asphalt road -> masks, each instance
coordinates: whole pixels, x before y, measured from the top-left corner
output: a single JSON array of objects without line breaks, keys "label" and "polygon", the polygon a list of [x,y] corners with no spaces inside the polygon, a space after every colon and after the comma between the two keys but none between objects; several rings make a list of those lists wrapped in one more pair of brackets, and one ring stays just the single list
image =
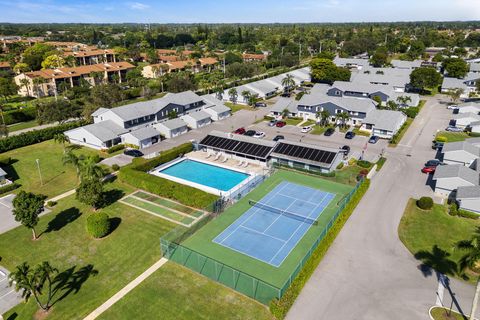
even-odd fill
[{"label": "asphalt road", "polygon": [[397,148],[388,148],[386,152],[387,162],[381,171],[373,178],[371,186],[345,226],[303,290],[288,314],[286,319],[333,319],[388,319],[392,320],[417,319],[428,319],[428,309],[437,301],[437,290],[443,297],[442,304],[450,306],[452,299],[451,292],[455,293],[454,308],[469,313],[474,290],[473,286],[451,278],[448,286],[440,289],[436,273],[432,270],[425,270],[399,240],[397,229],[405,207],[409,198],[425,195],[432,196],[434,191],[426,182],[426,176],[420,172],[421,166],[427,160],[434,158],[435,153],[431,148],[431,141],[437,130],[445,128],[452,113],[446,110],[445,105],[440,103],[439,98],[431,98],[413,123]]}]

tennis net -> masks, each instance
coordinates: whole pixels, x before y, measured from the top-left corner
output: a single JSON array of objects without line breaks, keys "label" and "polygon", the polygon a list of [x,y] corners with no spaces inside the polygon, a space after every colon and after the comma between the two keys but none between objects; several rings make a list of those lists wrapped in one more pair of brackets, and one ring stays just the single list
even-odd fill
[{"label": "tennis net", "polygon": [[260,208],[271,212],[289,217],[298,220],[302,222],[308,223],[313,225],[317,225],[318,221],[315,219],[310,218],[297,214],[293,213],[270,206],[253,200],[249,200],[249,204],[252,206]]}]

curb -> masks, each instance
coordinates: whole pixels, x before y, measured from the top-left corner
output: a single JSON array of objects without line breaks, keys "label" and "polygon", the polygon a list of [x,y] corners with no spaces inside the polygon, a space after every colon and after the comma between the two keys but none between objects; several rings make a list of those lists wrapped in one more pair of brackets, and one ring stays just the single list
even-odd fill
[{"label": "curb", "polygon": [[[432,309],[436,308],[440,308],[445,310],[449,310],[450,309],[444,308],[445,307],[435,305],[435,306],[430,307],[428,312],[429,318],[432,320],[436,320],[432,317],[431,313]],[[454,310],[451,310],[453,312],[462,316],[464,316],[468,318],[468,315],[463,315],[460,313]],[[475,320],[478,320],[478,318],[475,318]]]}]

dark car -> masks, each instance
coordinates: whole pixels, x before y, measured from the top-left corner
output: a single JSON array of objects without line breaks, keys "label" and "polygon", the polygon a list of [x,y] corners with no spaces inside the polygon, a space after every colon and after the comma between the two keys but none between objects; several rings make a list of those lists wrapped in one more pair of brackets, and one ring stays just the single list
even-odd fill
[{"label": "dark car", "polygon": [[236,134],[245,134],[246,131],[245,128],[242,127],[237,129],[233,132]]},{"label": "dark car", "polygon": [[371,136],[368,141],[369,143],[374,144],[378,142],[379,138],[378,136]]},{"label": "dark car", "polygon": [[247,136],[253,137],[256,133],[256,131],[254,130],[249,130],[245,132],[244,135]]},{"label": "dark car", "polygon": [[144,155],[141,151],[134,149],[127,149],[129,150],[124,150],[124,154],[129,156],[136,157],[134,158],[138,157],[142,157]]},{"label": "dark car", "polygon": [[283,93],[282,92],[281,97],[291,97],[291,93],[287,92]]},{"label": "dark car", "polygon": [[255,107],[267,107],[266,103],[262,102],[256,102],[255,105]]},{"label": "dark car", "polygon": [[432,160],[428,160],[425,164],[425,167],[434,167],[445,164],[443,163],[439,160],[435,159]]},{"label": "dark car", "polygon": [[277,121],[275,125],[280,128],[285,126],[286,124],[286,122],[284,121]]},{"label": "dark car", "polygon": [[444,143],[442,142],[433,142],[432,147],[432,149],[438,150],[442,150],[442,149],[444,145]]},{"label": "dark car", "polygon": [[273,141],[277,141],[285,139],[283,135],[278,135],[274,137],[273,140]]},{"label": "dark car", "polygon": [[335,130],[336,129],[330,128],[328,128],[324,133],[325,136],[330,136],[334,134]]},{"label": "dark car", "polygon": [[348,139],[353,139],[355,137],[355,133],[351,131],[349,131],[345,134],[345,138]]},{"label": "dark car", "polygon": [[346,145],[345,144],[342,148],[341,146],[341,151],[343,151],[345,155],[345,156],[349,154],[350,150],[350,147]]}]

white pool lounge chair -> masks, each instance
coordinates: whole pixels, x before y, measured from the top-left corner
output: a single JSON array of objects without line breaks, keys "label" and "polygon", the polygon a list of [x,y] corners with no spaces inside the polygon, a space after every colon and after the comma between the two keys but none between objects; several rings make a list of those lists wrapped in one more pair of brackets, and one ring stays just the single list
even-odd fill
[{"label": "white pool lounge chair", "polygon": [[217,161],[219,159],[222,154],[219,152],[218,152],[215,157],[214,160]]}]

